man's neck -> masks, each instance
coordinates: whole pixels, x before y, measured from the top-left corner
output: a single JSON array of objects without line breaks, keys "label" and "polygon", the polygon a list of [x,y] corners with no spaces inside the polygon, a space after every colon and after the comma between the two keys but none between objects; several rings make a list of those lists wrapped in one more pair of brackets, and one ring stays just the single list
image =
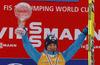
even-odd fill
[{"label": "man's neck", "polygon": [[49,55],[54,55],[58,54],[58,50],[54,51],[49,51],[45,49],[44,50],[43,52],[45,53],[46,50]]}]

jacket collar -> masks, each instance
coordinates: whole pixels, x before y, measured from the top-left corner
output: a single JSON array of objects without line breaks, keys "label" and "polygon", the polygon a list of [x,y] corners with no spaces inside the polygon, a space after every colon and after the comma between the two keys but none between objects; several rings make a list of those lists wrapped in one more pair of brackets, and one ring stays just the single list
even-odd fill
[{"label": "jacket collar", "polygon": [[47,54],[46,53],[45,51],[47,51],[48,54],[50,55],[54,55],[58,54],[58,48],[56,51],[52,52],[45,50],[47,49],[44,49],[43,53]]}]

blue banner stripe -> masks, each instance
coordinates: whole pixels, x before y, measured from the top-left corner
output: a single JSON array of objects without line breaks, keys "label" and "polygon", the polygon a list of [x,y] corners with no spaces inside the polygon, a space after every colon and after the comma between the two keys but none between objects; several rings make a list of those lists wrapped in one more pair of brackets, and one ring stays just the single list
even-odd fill
[{"label": "blue banner stripe", "polygon": [[[15,58],[0,58],[0,65],[38,65],[31,59],[27,59]],[[88,60],[86,59],[87,60],[80,59],[82,60],[78,59],[79,60],[75,59],[72,59],[68,61],[65,65],[88,65]]]},{"label": "blue banner stripe", "polygon": [[56,1],[67,2],[78,2],[80,0],[20,0],[23,1]]}]

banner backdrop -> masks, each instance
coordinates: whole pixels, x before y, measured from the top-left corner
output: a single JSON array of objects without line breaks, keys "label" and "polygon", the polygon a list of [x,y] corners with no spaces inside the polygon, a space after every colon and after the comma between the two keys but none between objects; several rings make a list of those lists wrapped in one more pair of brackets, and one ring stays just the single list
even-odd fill
[{"label": "banner backdrop", "polygon": [[[78,2],[71,2],[51,1],[31,1],[9,0],[0,0],[0,65],[10,65],[16,63],[17,63],[20,65],[24,65],[31,64],[29,65],[35,64],[33,60],[31,60],[31,59],[28,55],[23,47],[23,45],[21,37],[15,34],[15,29],[16,29],[18,25],[17,22],[19,20],[15,17],[14,12],[14,6],[21,2],[26,2],[31,5],[32,9],[32,16],[26,21],[26,25],[25,26],[27,30],[28,36],[31,43],[39,52],[42,52],[44,49],[44,41],[47,35],[50,33],[54,34],[58,39],[59,41],[58,46],[58,50],[62,52],[69,48],[71,44],[76,40],[78,36],[82,31],[88,23],[88,0],[74,0]],[[99,0],[96,0],[95,3],[95,20],[96,24],[95,33],[95,52],[94,56],[95,60],[95,65],[100,65],[99,61],[100,53],[100,28],[99,21],[100,9]],[[65,65],[87,65],[88,53],[88,39],[87,36],[83,44],[79,50],[72,58],[73,59],[67,62],[69,63]],[[9,58],[9,62],[8,60]],[[26,61],[27,59],[27,63]]]}]

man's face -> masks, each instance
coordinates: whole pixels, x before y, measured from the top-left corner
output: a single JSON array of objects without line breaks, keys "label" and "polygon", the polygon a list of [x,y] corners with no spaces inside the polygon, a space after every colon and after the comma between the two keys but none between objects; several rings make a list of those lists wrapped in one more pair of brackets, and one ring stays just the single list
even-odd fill
[{"label": "man's face", "polygon": [[47,51],[54,52],[52,51],[56,51],[57,47],[57,45],[53,43],[49,44],[47,47]]}]

